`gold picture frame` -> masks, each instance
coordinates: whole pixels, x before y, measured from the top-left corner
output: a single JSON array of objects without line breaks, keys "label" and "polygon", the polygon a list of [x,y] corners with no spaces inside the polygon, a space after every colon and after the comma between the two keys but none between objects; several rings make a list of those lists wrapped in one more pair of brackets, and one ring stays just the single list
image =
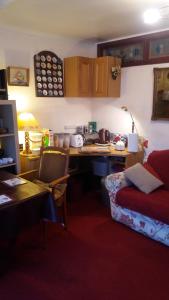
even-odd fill
[{"label": "gold picture frame", "polygon": [[15,86],[29,86],[29,70],[28,68],[12,66],[9,66],[7,69],[8,85]]},{"label": "gold picture frame", "polygon": [[154,68],[154,86],[153,101],[152,120],[169,120],[169,68]]}]

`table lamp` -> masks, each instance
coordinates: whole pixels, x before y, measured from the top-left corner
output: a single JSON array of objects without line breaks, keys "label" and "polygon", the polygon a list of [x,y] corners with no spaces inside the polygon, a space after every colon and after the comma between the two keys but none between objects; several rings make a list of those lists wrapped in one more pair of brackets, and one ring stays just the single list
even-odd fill
[{"label": "table lamp", "polygon": [[127,106],[122,106],[121,109],[129,113],[132,121],[132,133],[134,133],[134,131],[135,125],[133,117],[131,113],[128,109]]},{"label": "table lamp", "polygon": [[138,152],[138,134],[134,132],[134,131],[136,127],[135,128],[135,123],[133,117],[131,113],[126,106],[122,106],[121,109],[129,113],[132,121],[132,133],[129,133],[128,136],[128,151],[131,152]]},{"label": "table lamp", "polygon": [[30,113],[24,112],[26,113],[20,113],[18,116],[18,130],[21,131],[25,131],[25,150],[22,152],[25,154],[31,154],[32,152],[30,148],[30,143],[29,132],[32,131],[38,131],[40,129],[37,121],[33,115],[34,114]]}]

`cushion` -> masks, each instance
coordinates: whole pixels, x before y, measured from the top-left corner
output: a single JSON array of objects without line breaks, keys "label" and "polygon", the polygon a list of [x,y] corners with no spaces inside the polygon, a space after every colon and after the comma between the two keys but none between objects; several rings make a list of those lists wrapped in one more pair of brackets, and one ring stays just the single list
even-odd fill
[{"label": "cushion", "polygon": [[153,175],[148,171],[139,163],[138,163],[133,166],[129,168],[124,171],[126,178],[130,180],[138,189],[147,194],[148,194],[156,189],[162,185],[163,185],[163,182],[159,179]]},{"label": "cushion", "polygon": [[152,193],[148,194],[145,194],[138,190],[136,187],[132,186],[133,187],[126,187],[118,191],[117,195],[116,196],[116,203],[121,206],[140,213],[156,220],[162,221],[163,222],[167,224],[169,224],[169,191],[164,189],[164,187],[161,187]]}]

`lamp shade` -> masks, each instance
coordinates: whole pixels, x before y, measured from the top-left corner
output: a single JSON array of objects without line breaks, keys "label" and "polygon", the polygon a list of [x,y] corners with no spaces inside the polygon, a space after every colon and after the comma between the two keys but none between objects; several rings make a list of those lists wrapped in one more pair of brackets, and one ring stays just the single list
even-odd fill
[{"label": "lamp shade", "polygon": [[34,114],[26,112],[24,113],[20,113],[18,116],[18,130],[21,131],[38,131],[40,129],[39,125],[37,121],[33,115]]}]

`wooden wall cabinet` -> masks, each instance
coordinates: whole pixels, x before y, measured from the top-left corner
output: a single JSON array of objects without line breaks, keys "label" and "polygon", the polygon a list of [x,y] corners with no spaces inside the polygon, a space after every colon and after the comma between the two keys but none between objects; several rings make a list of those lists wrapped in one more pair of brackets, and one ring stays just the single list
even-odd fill
[{"label": "wooden wall cabinet", "polygon": [[121,66],[121,59],[119,58],[109,57],[91,58],[76,56],[74,57],[64,58],[64,73],[65,95],[67,97],[120,97],[120,75],[114,80],[112,77],[112,67]]},{"label": "wooden wall cabinet", "polygon": [[92,96],[92,84],[93,64],[93,60],[94,59],[85,57],[76,56],[74,57],[69,57],[64,59],[64,75],[65,95],[67,97],[87,97]]},{"label": "wooden wall cabinet", "polygon": [[120,66],[121,64],[121,59],[119,58],[104,56],[106,57],[101,57],[97,58],[94,60],[93,83],[93,96],[96,97],[119,97],[120,95],[120,87],[121,77],[119,74],[116,79],[112,79],[112,67]]},{"label": "wooden wall cabinet", "polygon": [[11,162],[5,162],[1,161],[0,165],[0,169],[4,168],[4,169],[13,173],[19,173],[20,171],[19,151],[18,134],[17,123],[16,108],[16,104],[14,100],[0,100],[0,147],[5,151],[0,159],[5,158],[11,158],[14,160]]}]

